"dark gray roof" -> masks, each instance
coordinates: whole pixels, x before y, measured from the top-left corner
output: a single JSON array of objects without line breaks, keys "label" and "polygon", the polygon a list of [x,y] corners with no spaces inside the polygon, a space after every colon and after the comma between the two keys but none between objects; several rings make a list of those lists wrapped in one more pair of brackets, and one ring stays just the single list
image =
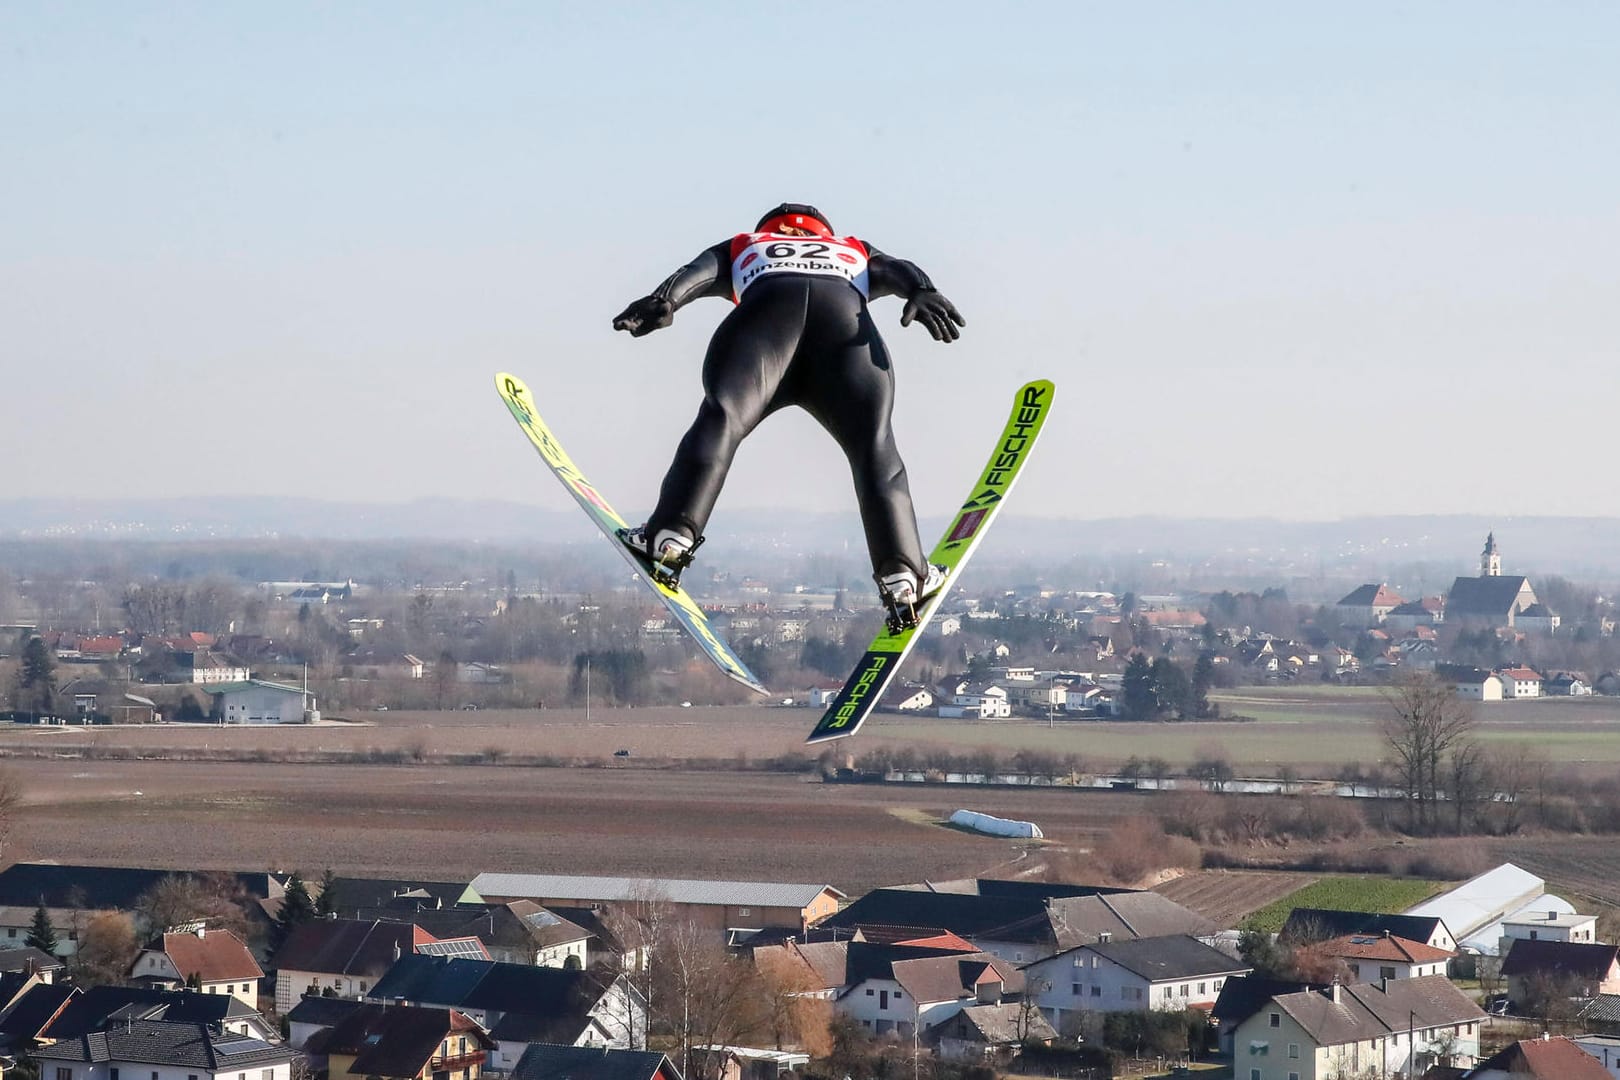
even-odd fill
[{"label": "dark gray roof", "polygon": [[1279,935],[1283,939],[1293,941],[1321,941],[1353,934],[1382,934],[1387,931],[1391,935],[1425,943],[1430,941],[1436,930],[1444,926],[1443,920],[1437,916],[1426,916],[1375,913],[1343,910],[1299,907],[1292,910]]},{"label": "dark gray roof", "polygon": [[1513,610],[1520,592],[1527,582],[1524,576],[1488,576],[1484,577],[1457,577],[1447,597],[1446,610],[1448,619],[1460,616],[1478,616],[1505,617]]},{"label": "dark gray roof", "polygon": [[609,988],[595,973],[470,959],[415,955],[402,957],[370,991],[367,999],[477,1010],[501,1015],[491,1028],[491,1035],[501,1041],[573,1043],[588,1023],[589,1013]]},{"label": "dark gray roof", "polygon": [[39,1059],[80,1062],[129,1062],[165,1066],[205,1068],[211,1071],[284,1063],[299,1055],[286,1045],[273,1045],[252,1037],[214,1032],[207,1024],[136,1021],[62,1040],[36,1049],[32,1054]]},{"label": "dark gray roof", "polygon": [[[1413,1026],[1420,1029],[1484,1020],[1484,1012],[1444,976],[1427,976],[1392,980],[1378,984],[1359,984],[1335,987],[1325,992],[1310,991],[1280,995],[1272,999],[1277,1007],[1292,1017],[1321,1047],[1375,1038]],[[1336,988],[1340,1001],[1331,1000]]]},{"label": "dark gray roof", "polygon": [[525,1050],[512,1071],[510,1080],[651,1080],[662,1071],[664,1076],[679,1080],[679,1073],[663,1053],[648,1051],[553,1045],[549,1044],[532,1044]]},{"label": "dark gray roof", "polygon": [[1605,978],[1620,957],[1620,946],[1596,943],[1583,943],[1542,940],[1514,939],[1502,963],[1500,971],[1502,976],[1557,974],[1599,979]]},{"label": "dark gray roof", "polygon": [[360,1001],[351,999],[304,996],[286,1015],[289,1022],[310,1024],[327,1027],[334,1026],[364,1004]]},{"label": "dark gray roof", "polygon": [[1583,1021],[1620,1025],[1620,994],[1599,994],[1587,1001],[1580,1011],[1579,1018]]},{"label": "dark gray roof", "polygon": [[1258,1011],[1274,997],[1312,990],[1326,990],[1327,984],[1267,978],[1251,974],[1226,979],[1212,1009],[1212,1014],[1225,1029],[1233,1029]]},{"label": "dark gray roof", "polygon": [[158,1021],[208,1024],[246,1015],[256,1015],[252,1009],[230,994],[206,994],[193,990],[165,990],[153,988],[122,986],[99,986],[90,989],[75,997],[48,1031],[51,1038],[68,1038],[99,1030],[113,1017]]},{"label": "dark gray roof", "polygon": [[61,960],[36,948],[25,946],[21,948],[0,949],[0,972],[15,972],[30,971],[41,972],[61,970],[66,966]]},{"label": "dark gray roof", "polygon": [[468,889],[466,882],[449,882],[406,879],[336,877],[331,884],[333,891],[332,906],[342,917],[354,917],[360,909],[386,908],[396,912],[439,909],[453,906]]},{"label": "dark gray roof", "polygon": [[1251,966],[1186,935],[1169,936],[1091,944],[1084,947],[1149,981],[1160,981],[1223,974],[1247,972]]},{"label": "dark gray roof", "polygon": [[[104,867],[67,864],[17,863],[0,872],[0,906],[34,907],[42,902],[48,907],[86,910],[131,909],[142,894],[169,876],[200,876],[200,872],[130,867]],[[272,888],[269,876],[263,873],[238,873],[233,876],[248,896],[267,898]]]},{"label": "dark gray roof", "polygon": [[73,987],[60,984],[39,984],[32,987],[22,995],[0,1021],[0,1034],[12,1041],[35,1039],[59,1015],[67,1004],[80,992]]}]

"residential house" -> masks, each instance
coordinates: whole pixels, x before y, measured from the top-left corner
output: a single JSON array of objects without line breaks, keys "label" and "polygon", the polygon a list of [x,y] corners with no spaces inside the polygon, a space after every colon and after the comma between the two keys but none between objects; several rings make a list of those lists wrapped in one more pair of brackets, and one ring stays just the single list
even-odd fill
[{"label": "residential house", "polygon": [[1461,1075],[1466,1080],[1611,1080],[1615,1074],[1587,1049],[1570,1039],[1543,1033],[1540,1038],[1515,1042]]},{"label": "residential house", "polygon": [[725,1044],[694,1044],[689,1059],[692,1075],[712,1076],[719,1080],[792,1080],[804,1071],[810,1060],[810,1054],[795,1051],[766,1049]]},{"label": "residential house", "polygon": [[137,956],[128,974],[138,984],[173,990],[191,986],[206,994],[231,994],[253,1009],[258,1005],[257,983],[265,974],[246,945],[238,936],[226,929],[207,929],[199,924],[194,931],[164,933]]},{"label": "residential house", "polygon": [[490,1070],[507,1071],[514,1066],[530,1043],[644,1048],[647,1030],[647,1002],[624,976],[478,960],[415,955],[402,957],[368,993],[372,1001],[456,1009],[481,1024],[495,1041],[489,1059]]},{"label": "residential house", "polygon": [[918,712],[932,707],[935,699],[931,690],[921,684],[901,681],[885,693],[882,704],[883,708],[901,712]]},{"label": "residential house", "polygon": [[1614,1080],[1620,1080],[1620,1036],[1600,1034],[1585,1034],[1572,1037],[1570,1041],[1594,1059],[1605,1069],[1607,1076]]},{"label": "residential house", "polygon": [[233,995],[221,994],[209,995],[190,990],[169,990],[132,986],[97,986],[81,992],[75,991],[41,1035],[46,1039],[74,1038],[122,1024],[139,1021],[205,1025],[223,1033],[270,1042],[279,1040],[279,1031],[265,1017]]},{"label": "residential house", "polygon": [[453,1009],[400,1005],[388,1006],[367,1003],[356,1008],[323,1035],[313,1036],[307,1045],[327,1058],[327,1074],[334,1079],[351,1076],[389,1080],[478,1080],[495,1043],[479,1024]]},{"label": "residential house", "polygon": [[415,954],[423,947],[439,941],[433,934],[410,923],[372,920],[321,919],[296,926],[272,958],[276,974],[275,1011],[286,1014],[300,997],[313,994],[355,999],[363,998],[400,957]]},{"label": "residential house", "polygon": [[62,1038],[33,1050],[41,1075],[56,1080],[114,1080],[117,1076],[210,1080],[240,1080],[250,1072],[257,1080],[290,1080],[292,1064],[300,1055],[289,1046],[222,1031],[208,1024],[142,1020],[110,1024],[103,1030]]},{"label": "residential house", "polygon": [[213,700],[212,716],[228,725],[255,725],[304,723],[320,719],[314,696],[298,687],[256,679],[214,685],[211,693]]},{"label": "residential house", "polygon": [[1368,982],[1384,979],[1401,979],[1447,974],[1448,963],[1457,953],[1385,932],[1381,934],[1353,934],[1335,938],[1316,944],[1315,951],[1320,955],[1337,960],[1345,966],[1353,982]]},{"label": "residential house", "polygon": [[[285,1016],[288,1027],[287,1041],[296,1049],[307,1050],[310,1040],[319,1033],[332,1029],[357,1010],[370,1006],[361,1000],[310,996],[301,998]],[[309,1054],[311,1067],[318,1070],[321,1066],[315,1059],[324,1057],[324,1053],[318,1054],[311,1050]],[[324,1039],[316,1043],[317,1048],[324,1046]]]},{"label": "residential house", "polygon": [[1542,682],[1542,693],[1548,696],[1590,696],[1593,692],[1591,684],[1582,674],[1573,672],[1558,672]]},{"label": "residential house", "polygon": [[1436,664],[1434,670],[1436,677],[1450,683],[1459,697],[1476,701],[1501,701],[1504,697],[1504,686],[1501,678],[1493,673],[1460,665]]},{"label": "residential house", "polygon": [[1506,953],[1510,940],[1545,940],[1580,943],[1596,943],[1596,916],[1564,912],[1556,908],[1522,913],[1501,920],[1502,940],[1500,951]]},{"label": "residential house", "polygon": [[1020,966],[1082,944],[1177,934],[1211,936],[1218,930],[1212,922],[1156,893],[1109,887],[981,879],[961,885],[962,891],[931,891],[921,888],[885,888],[873,890],[820,924],[823,929],[847,931],[910,926],[914,937],[925,936],[917,931],[954,933],[981,950]]},{"label": "residential house", "polygon": [[1495,673],[1502,683],[1503,698],[1507,700],[1541,697],[1541,675],[1534,670],[1522,665],[1500,669]]},{"label": "residential house", "polygon": [[266,873],[222,874],[196,871],[21,862],[0,870],[0,949],[21,947],[25,943],[38,907],[43,904],[58,938],[58,956],[65,959],[76,951],[80,929],[94,916],[108,911],[136,911],[141,897],[169,877],[220,881],[240,897],[251,919],[258,906],[256,902],[281,897],[284,881]]},{"label": "residential house", "polygon": [[26,976],[37,976],[44,984],[51,984],[66,967],[62,961],[50,954],[29,946],[11,947],[8,942],[6,947],[0,947],[0,974],[17,973]]},{"label": "residential house", "polygon": [[972,1005],[964,1007],[948,1020],[928,1030],[924,1039],[944,1058],[975,1059],[1013,1055],[1029,1044],[1049,1045],[1058,1038],[1057,1033],[1041,1012],[1020,1001],[989,1005]]},{"label": "residential house", "polygon": [[689,919],[722,933],[736,929],[756,929],[776,926],[797,928],[800,932],[837,911],[844,894],[828,885],[714,880],[657,879],[543,874],[481,873],[469,885],[488,903],[527,899],[572,918],[558,908],[610,904],[640,906],[652,902],[669,905],[678,918]]},{"label": "residential house", "polygon": [[579,969],[589,966],[589,945],[595,934],[532,901],[521,900],[500,904],[459,906],[400,914],[396,908],[358,909],[359,917],[406,918],[443,939],[475,938],[484,944],[485,958],[503,962]]},{"label": "residential house", "polygon": [[989,719],[1010,717],[1011,713],[1007,690],[993,683],[979,683],[963,681],[952,686],[949,703],[941,703],[938,707],[938,715],[943,718]]},{"label": "residential house", "polygon": [[343,918],[357,918],[362,910],[387,909],[391,914],[387,916],[372,914],[366,918],[385,918],[408,922],[410,916],[423,911],[432,911],[460,905],[481,905],[483,899],[464,882],[436,881],[413,878],[402,879],[380,878],[334,877],[330,884],[332,895],[325,898],[326,905]]},{"label": "residential house", "polygon": [[564,1046],[535,1044],[528,1047],[512,1069],[509,1080],[682,1080],[681,1075],[667,1056],[660,1052],[628,1049]]},{"label": "residential house", "polygon": [[1326,989],[1278,995],[1237,1027],[1234,1037],[1233,1077],[1237,1080],[1330,1080],[1341,1075],[1412,1076],[1434,1064],[1469,1065],[1477,1056],[1484,1013],[1471,999],[1441,975],[1366,984],[1331,985]]},{"label": "residential house", "polygon": [[1407,602],[1395,590],[1382,583],[1363,584],[1335,604],[1335,614],[1342,624],[1357,626],[1375,626],[1383,623],[1388,615]]},{"label": "residential house", "polygon": [[836,999],[835,1008],[874,1034],[892,1033],[906,1039],[951,1019],[961,1008],[975,1004],[997,1004],[1022,992],[1025,980],[1014,966],[985,952],[966,952],[953,948],[927,948],[859,942],[850,942],[845,986]]},{"label": "residential house", "polygon": [[15,1058],[47,1040],[46,1032],[58,1019],[74,998],[82,994],[77,988],[64,984],[46,984],[36,976],[8,973],[0,978],[0,1056]]},{"label": "residential house", "polygon": [[1127,1011],[1179,1010],[1191,1007],[1211,1008],[1226,979],[1248,974],[1252,967],[1188,935],[1167,936],[1087,944],[1023,966],[1028,994],[1059,1031],[1073,1032],[1084,1014]]},{"label": "residential house", "polygon": [[1279,935],[1280,940],[1292,944],[1323,942],[1348,935],[1390,935],[1421,943],[1435,949],[1456,950],[1457,943],[1443,917],[1435,914],[1390,914],[1331,909],[1299,907],[1291,911]]},{"label": "residential house", "polygon": [[1225,979],[1210,1013],[1217,1034],[1219,1052],[1229,1056],[1234,1053],[1234,1040],[1237,1029],[1247,1020],[1269,1004],[1273,997],[1307,991],[1326,991],[1330,984],[1268,978],[1253,974]]},{"label": "residential house", "polygon": [[1591,997],[1596,995],[1620,993],[1620,945],[1543,940],[1515,939],[1510,941],[1499,972],[1506,981],[1509,998],[1517,1003],[1530,997],[1545,983],[1566,985],[1569,997]]}]

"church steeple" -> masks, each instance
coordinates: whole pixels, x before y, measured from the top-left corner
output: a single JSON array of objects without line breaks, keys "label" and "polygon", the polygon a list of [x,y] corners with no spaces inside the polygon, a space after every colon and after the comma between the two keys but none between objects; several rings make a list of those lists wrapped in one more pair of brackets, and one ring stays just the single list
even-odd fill
[{"label": "church steeple", "polygon": [[1501,558],[1498,546],[1494,538],[1494,530],[1488,534],[1486,543],[1481,555],[1481,577],[1496,577],[1501,576]]}]

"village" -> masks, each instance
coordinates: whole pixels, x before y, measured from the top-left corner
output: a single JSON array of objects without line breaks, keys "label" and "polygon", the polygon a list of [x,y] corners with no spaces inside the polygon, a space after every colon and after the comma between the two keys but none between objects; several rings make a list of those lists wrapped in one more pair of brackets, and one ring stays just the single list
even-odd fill
[{"label": "village", "polygon": [[989,1075],[982,1070],[1089,1078],[1191,1074],[1264,1080],[1529,1076],[1561,1080],[1613,1077],[1620,1066],[1620,948],[1605,927],[1522,869],[1506,863],[1399,911],[1292,907],[1278,933],[1220,923],[1155,891],[1028,878],[899,883],[850,897],[829,883],[614,878],[499,870],[447,881],[89,866],[20,862],[0,873],[0,1046],[8,1074],[78,1080],[154,1075],[224,1080],[359,1076],[407,1080],[614,1078],[621,1080],[781,1080],[786,1076]]}]

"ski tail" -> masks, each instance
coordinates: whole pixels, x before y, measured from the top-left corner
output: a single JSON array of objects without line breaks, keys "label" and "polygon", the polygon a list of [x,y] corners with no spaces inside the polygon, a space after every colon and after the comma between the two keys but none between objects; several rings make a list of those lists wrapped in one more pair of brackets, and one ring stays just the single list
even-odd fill
[{"label": "ski tail", "polygon": [[617,533],[628,526],[603,495],[587,480],[537,413],[530,390],[520,377],[502,372],[495,376],[496,388],[513,417],[552,472],[618,552],[660,598],[671,615],[715,666],[726,676],[760,694],[768,694],[768,690],[713,627],[705,613],[679,583],[660,580],[644,559],[640,559],[618,539]]},{"label": "ski tail", "polygon": [[806,741],[811,744],[852,736],[874,709],[934,613],[938,611],[1010,493],[1046,420],[1055,388],[1052,382],[1038,379],[1021,387],[1014,397],[1011,412],[985,468],[928,558],[948,571],[946,586],[920,609],[916,626],[896,630],[885,628],[875,638]]}]

